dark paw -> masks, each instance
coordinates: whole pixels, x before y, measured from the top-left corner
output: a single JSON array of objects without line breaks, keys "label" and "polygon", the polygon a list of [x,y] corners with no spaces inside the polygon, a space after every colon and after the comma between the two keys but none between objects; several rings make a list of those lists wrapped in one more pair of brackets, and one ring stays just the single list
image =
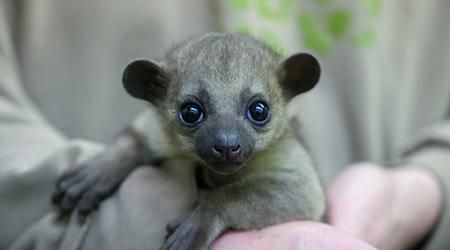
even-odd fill
[{"label": "dark paw", "polygon": [[196,234],[195,229],[187,226],[179,226],[178,228],[173,231],[173,233],[168,236],[166,242],[160,250],[194,250],[193,245]]},{"label": "dark paw", "polygon": [[169,222],[166,229],[168,234],[165,244],[159,250],[206,250],[208,244],[201,239],[205,238],[201,229],[203,228],[200,225],[196,220],[191,217],[185,217]]},{"label": "dark paw", "polygon": [[113,188],[111,184],[101,171],[98,170],[98,166],[83,165],[69,170],[62,175],[57,182],[56,190],[52,197],[52,202],[57,205],[58,205],[62,213],[67,214],[71,212],[77,208],[80,215],[87,215],[94,210],[98,208],[101,200],[105,198],[108,194],[112,192]]},{"label": "dark paw", "polygon": [[181,217],[181,218],[173,220],[168,223],[166,227],[166,231],[167,233],[166,238],[169,238],[170,235],[185,221],[186,217]]}]

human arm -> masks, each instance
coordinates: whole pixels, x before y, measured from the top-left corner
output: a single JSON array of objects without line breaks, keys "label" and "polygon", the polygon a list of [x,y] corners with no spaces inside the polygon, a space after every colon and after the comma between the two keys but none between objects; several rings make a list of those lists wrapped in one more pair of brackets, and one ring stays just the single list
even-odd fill
[{"label": "human arm", "polygon": [[[329,187],[328,194],[331,209],[332,224],[350,231],[364,238],[374,244],[398,249],[421,246],[425,249],[446,249],[450,244],[448,234],[450,230],[450,207],[449,203],[450,187],[450,122],[447,118],[414,132],[397,161],[389,168],[368,164],[358,165],[343,172]],[[370,210],[374,203],[378,205],[379,216],[384,217],[384,221],[374,219],[368,220],[354,219],[344,215],[347,208],[342,201],[352,195],[357,202],[353,202],[351,207],[356,214],[363,215],[362,211]],[[370,228],[377,228],[378,233],[368,233],[354,227],[373,224]],[[369,180],[378,180],[377,191]],[[356,197],[371,197],[363,201]],[[395,237],[389,234],[394,230]],[[359,190],[358,194],[351,190]],[[369,178],[368,173],[373,173]]]},{"label": "human arm", "polygon": [[436,178],[428,172],[420,168],[411,165],[390,169],[385,168],[372,163],[359,163],[351,166],[345,170],[332,182],[327,191],[329,223],[337,228],[352,234],[378,248],[383,249],[409,249],[417,245],[432,229],[439,217],[441,210],[442,196],[440,187]]}]

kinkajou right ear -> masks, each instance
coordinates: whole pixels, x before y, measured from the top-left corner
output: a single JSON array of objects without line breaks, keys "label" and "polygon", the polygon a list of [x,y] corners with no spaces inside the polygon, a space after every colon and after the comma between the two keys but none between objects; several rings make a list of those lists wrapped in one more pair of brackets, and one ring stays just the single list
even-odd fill
[{"label": "kinkajou right ear", "polygon": [[290,99],[294,97],[299,94],[306,92],[312,89],[317,83],[319,81],[321,69],[319,63],[316,58],[311,55],[304,53],[299,53],[287,58],[282,65],[282,79],[280,80],[280,84],[282,88],[286,98]]},{"label": "kinkajou right ear", "polygon": [[146,60],[136,60],[138,61],[131,62],[125,69],[123,73],[122,80],[124,86],[128,93],[134,97],[148,101],[154,104],[158,103],[161,100],[166,96],[168,87],[168,78],[166,74],[163,69],[154,63]]}]

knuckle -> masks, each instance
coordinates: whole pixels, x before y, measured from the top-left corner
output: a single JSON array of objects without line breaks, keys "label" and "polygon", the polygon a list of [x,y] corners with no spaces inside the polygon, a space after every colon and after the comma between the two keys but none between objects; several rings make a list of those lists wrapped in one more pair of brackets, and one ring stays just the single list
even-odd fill
[{"label": "knuckle", "polygon": [[67,199],[74,200],[76,197],[75,193],[68,191],[67,193],[66,191],[65,198]]},{"label": "knuckle", "polygon": [[72,200],[74,200],[78,198],[80,193],[78,190],[73,189],[69,189],[66,193],[66,197]]},{"label": "knuckle", "polygon": [[69,182],[68,179],[65,179],[61,181],[59,185],[59,188],[64,191],[65,191],[67,190],[69,186]]}]

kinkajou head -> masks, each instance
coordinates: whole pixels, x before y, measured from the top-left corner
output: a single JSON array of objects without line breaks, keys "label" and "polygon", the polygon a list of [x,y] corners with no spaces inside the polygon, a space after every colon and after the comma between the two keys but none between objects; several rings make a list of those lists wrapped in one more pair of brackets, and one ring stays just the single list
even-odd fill
[{"label": "kinkajou head", "polygon": [[320,74],[320,67],[317,60],[309,54],[296,54],[285,60],[264,44],[249,36],[237,34],[208,34],[181,44],[169,51],[160,63],[143,60],[134,61],[127,66],[123,74],[123,83],[128,93],[137,98],[145,100],[156,106],[170,135],[182,151],[194,155],[213,171],[224,174],[234,173],[242,167],[253,154],[269,146],[280,137],[288,123],[285,108],[288,101],[297,95],[312,89],[318,81]]}]

